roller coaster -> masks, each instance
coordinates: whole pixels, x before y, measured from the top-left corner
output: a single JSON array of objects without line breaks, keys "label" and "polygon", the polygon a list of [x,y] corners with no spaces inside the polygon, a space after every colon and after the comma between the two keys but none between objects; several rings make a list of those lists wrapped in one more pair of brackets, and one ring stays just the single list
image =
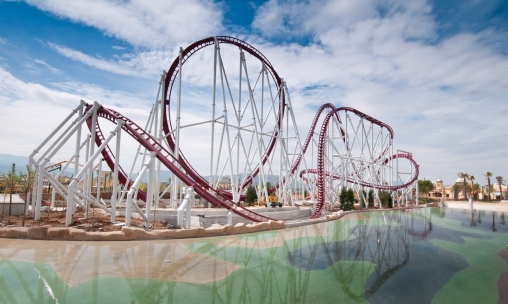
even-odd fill
[{"label": "roller coaster", "polygon": [[[250,185],[255,186],[258,197],[265,197],[267,202],[269,193],[275,193],[282,202],[295,206],[295,193],[309,193],[313,210],[311,218],[317,218],[326,214],[331,203],[339,202],[339,194],[342,188],[352,188],[360,195],[367,189],[373,189],[377,198],[379,191],[389,191],[395,203],[401,204],[414,196],[419,167],[410,153],[393,149],[394,132],[389,125],[350,107],[336,107],[330,103],[322,105],[311,122],[298,120],[302,111],[309,111],[301,101],[295,106],[291,101],[288,87],[265,56],[250,44],[232,37],[214,36],[198,41],[181,50],[167,72],[162,72],[156,97],[144,128],[119,112],[99,104],[82,101],[33,152],[29,158],[29,165],[36,173],[32,198],[36,219],[40,219],[43,181],[47,180],[66,203],[66,225],[70,225],[76,206],[80,206],[88,212],[91,206],[96,206],[111,214],[111,220],[115,222],[116,208],[125,207],[127,226],[133,207],[147,223],[153,207],[157,206],[163,194],[169,192],[171,196],[170,208],[180,208],[196,194],[213,206],[224,208],[253,222],[269,221],[270,217],[257,213],[241,204]],[[113,172],[113,190],[110,206],[100,199],[99,189],[92,195],[93,173],[102,170],[103,163]],[[60,160],[63,154],[74,165],[72,179],[68,185],[63,185],[46,169],[58,155]],[[171,177],[165,190],[160,189],[162,170],[171,171]],[[298,128],[309,127],[306,139],[302,141]],[[227,191],[218,185],[226,178],[231,182]],[[144,177],[147,181],[146,192],[139,189]],[[143,211],[137,204],[142,200],[147,204]],[[181,190],[185,187],[188,193],[184,198]],[[132,163],[128,172],[123,168]],[[100,173],[96,181],[100,185]]]}]

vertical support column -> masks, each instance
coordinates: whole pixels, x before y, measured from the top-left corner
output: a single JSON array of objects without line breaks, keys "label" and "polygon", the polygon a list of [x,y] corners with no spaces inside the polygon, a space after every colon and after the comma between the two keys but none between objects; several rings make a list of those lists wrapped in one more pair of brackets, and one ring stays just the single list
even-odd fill
[{"label": "vertical support column", "polygon": [[[164,110],[165,102],[164,83],[166,75],[166,71],[163,71],[160,81],[159,85],[162,91],[162,95],[161,99],[157,98],[156,102],[160,102],[160,113],[159,130],[158,128],[159,135],[158,140],[160,145],[162,145],[164,138],[163,130]],[[155,202],[154,204],[156,208],[159,206],[160,197],[159,196],[160,192],[161,176],[160,177],[161,169],[161,164],[160,160],[156,159],[156,179],[155,183],[156,185],[155,190],[156,188]]]},{"label": "vertical support column", "polygon": [[72,182],[69,184],[68,189],[67,203],[66,218],[66,226],[69,226],[72,222],[72,214],[73,216],[74,211],[70,206],[76,204],[74,200],[74,192],[76,191],[77,187],[77,182],[78,182],[75,177],[74,177]]},{"label": "vertical support column", "polygon": [[416,181],[416,206],[419,206],[419,191],[418,182],[418,178]]},{"label": "vertical support column", "polygon": [[190,229],[191,227],[191,207],[194,203],[194,198],[193,187],[187,187],[187,196],[188,202],[186,210],[186,221],[187,229]]},{"label": "vertical support column", "polygon": [[[215,121],[215,116],[216,94],[216,87],[217,61],[219,46],[217,38],[215,36],[214,53],[214,59],[213,82],[212,111],[211,132],[211,140],[210,163],[210,167],[209,184],[211,188],[214,188],[214,174],[213,170],[214,158],[214,143]],[[208,208],[211,208],[211,204],[208,202]]]},{"label": "vertical support column", "polygon": [[119,169],[120,155],[121,133],[121,129],[118,129],[117,133],[116,134],[116,143],[115,160],[113,176],[113,185],[111,201],[111,221],[113,224],[116,220],[116,205],[118,197],[118,177]]},{"label": "vertical support column", "polygon": [[[235,183],[237,185],[238,195],[238,201],[233,200],[236,202],[239,202],[240,192],[241,191],[240,187],[241,187],[239,178],[240,166],[240,139],[241,133],[240,135],[241,125],[241,97],[242,91],[241,93],[242,75],[242,64],[243,52],[241,48],[240,50],[239,63],[239,81],[238,104],[238,110],[237,117],[237,126],[238,126],[236,138],[237,147],[236,170]],[[255,100],[251,100],[252,103]],[[250,169],[250,164],[249,167]]]},{"label": "vertical support column", "polygon": [[[180,129],[180,118],[181,96],[182,74],[183,73],[182,68],[182,63],[183,50],[184,49],[180,48],[179,57],[179,73],[178,88],[176,118],[176,129],[174,133],[175,141],[174,156],[176,161],[179,162],[179,151]],[[172,193],[174,193],[173,198],[173,208],[177,208],[178,203],[177,201],[179,193],[178,192],[178,183],[179,181],[177,176],[173,173],[173,189]],[[180,168],[180,167],[177,163],[177,167]]]},{"label": "vertical support column", "polygon": [[227,214],[227,226],[232,226],[232,213],[230,209]]},{"label": "vertical support column", "polygon": [[[80,154],[81,146],[80,148],[81,140],[81,131],[82,127],[80,125],[77,130],[76,137],[75,159],[74,168],[74,172],[73,176],[76,177],[79,171]],[[70,197],[71,204],[67,206],[67,210],[71,213],[71,217],[73,213],[74,215],[75,209],[75,204],[73,200],[74,194],[73,192],[69,192],[71,193],[68,198],[68,202]],[[78,112],[78,116],[80,119],[83,115],[83,110],[85,103],[82,99],[81,102],[81,106]]]},{"label": "vertical support column", "polygon": [[[97,117],[97,113],[98,101],[93,101],[96,106],[93,112],[92,119],[92,124],[90,138],[90,144],[89,155],[94,155],[95,150],[96,128]],[[92,177],[89,183],[88,187],[86,191],[87,193],[92,194],[93,182],[93,166],[91,166],[89,170],[89,176],[91,176]],[[89,218],[89,214],[90,204],[88,201],[86,204],[85,218]],[[97,187],[97,191],[99,191],[98,188],[99,188],[98,183]]]},{"label": "vertical support column", "polygon": [[55,198],[56,195],[54,187],[53,188],[51,194],[50,210],[54,210]]},{"label": "vertical support column", "polygon": [[102,169],[102,163],[103,159],[101,158],[100,157],[98,167],[97,184],[96,198],[100,203],[101,193],[101,186],[100,188],[101,183]]},{"label": "vertical support column", "polygon": [[37,198],[35,206],[35,215],[34,217],[36,221],[40,221],[40,217],[42,198],[42,192],[44,176],[44,165],[46,164],[46,160],[44,160],[39,164],[38,168],[38,172],[37,191]]},{"label": "vertical support column", "polygon": [[[155,168],[155,159],[156,153],[154,152],[150,152],[150,159],[153,159],[150,163],[149,170],[147,188],[146,210],[146,217],[149,219],[151,212],[151,207],[154,201],[153,199],[154,195],[154,189],[156,185],[154,184]],[[149,222],[148,222],[146,223],[145,224],[145,228],[149,230]]]},{"label": "vertical support column", "polygon": [[[89,189],[90,191],[90,176],[89,174],[90,170],[93,170],[93,165],[86,171],[83,179],[82,192],[85,196],[89,196],[90,194]],[[88,163],[90,155],[90,142],[91,136],[87,134],[85,153],[85,163]],[[87,218],[88,220],[89,214],[89,209],[90,203],[87,201],[84,202],[85,206],[85,218]]]},{"label": "vertical support column", "polygon": [[[395,166],[395,179],[397,187],[399,183],[398,160],[400,158],[396,157]],[[401,204],[401,189],[397,190],[397,194],[398,198],[397,199],[399,208]],[[397,156],[398,154],[398,149],[397,151]]]}]

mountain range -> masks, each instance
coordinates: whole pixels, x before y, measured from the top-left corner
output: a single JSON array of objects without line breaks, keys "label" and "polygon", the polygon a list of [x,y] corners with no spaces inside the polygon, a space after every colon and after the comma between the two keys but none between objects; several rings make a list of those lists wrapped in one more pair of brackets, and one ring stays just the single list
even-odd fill
[{"label": "mountain range", "polygon": [[[7,154],[0,154],[0,173],[8,173],[11,169],[12,163],[16,163],[16,173],[19,174],[19,173],[24,174],[26,173],[26,166],[28,163],[28,156],[19,156]],[[161,182],[166,182],[172,177],[172,173],[167,170],[161,170],[160,177]],[[267,180],[273,185],[279,181],[279,177],[276,175],[267,175]],[[72,176],[74,170],[68,168],[64,175],[67,176]],[[134,173],[132,177],[132,181],[136,178],[138,174]],[[146,182],[147,178],[147,173],[143,179],[143,182]],[[204,180],[209,180],[209,176],[204,176]],[[259,176],[253,180],[258,181]],[[243,176],[243,174],[240,174],[240,180]]]}]

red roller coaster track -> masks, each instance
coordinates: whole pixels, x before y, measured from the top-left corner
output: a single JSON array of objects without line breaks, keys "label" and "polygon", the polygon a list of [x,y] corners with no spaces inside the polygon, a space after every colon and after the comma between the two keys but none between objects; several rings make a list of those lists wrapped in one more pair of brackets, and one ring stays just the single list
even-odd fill
[{"label": "red roller coaster track", "polygon": [[[120,120],[126,122],[122,128],[148,151],[155,152],[157,159],[183,182],[188,186],[193,187],[195,192],[213,205],[219,207],[223,207],[245,218],[255,222],[271,220],[271,218],[258,214],[233,202],[231,198],[231,193],[217,189],[212,188],[207,180],[202,177],[191,165],[180,151],[177,158],[152,136],[128,118],[113,110],[100,107],[97,116],[116,124]],[[271,64],[263,54],[247,43],[235,38],[222,36],[208,38],[195,42],[182,51],[181,56],[177,58],[170,67],[165,79],[163,92],[164,108],[163,130],[170,149],[174,151],[177,142],[172,131],[170,112],[171,92],[180,68],[191,56],[201,49],[210,46],[218,47],[219,43],[232,44],[255,57],[265,66],[272,77],[277,87],[279,104],[276,119],[276,127],[259,164],[255,168],[243,184],[243,188],[248,186],[257,175],[274,150],[286,107],[284,94],[282,87],[281,79]],[[318,202],[311,218],[319,217],[324,207],[325,193],[325,176],[332,176],[326,170],[324,163],[324,140],[330,119],[334,116],[340,121],[339,111],[350,112],[388,131],[393,139],[393,131],[390,126],[371,117],[355,109],[346,107],[337,108],[328,103],[321,106],[315,116],[301,152],[291,166],[291,173],[295,174],[306,151],[311,142],[319,120],[325,109],[329,111],[324,119],[319,135],[317,169],[310,169],[300,172],[300,178],[304,173],[317,174],[318,196]],[[395,158],[405,158],[415,167],[416,171],[411,180],[404,184],[396,186],[374,185],[360,180],[359,185],[385,190],[396,190],[410,185],[418,178],[418,166],[409,154],[398,154],[386,157],[390,149],[386,148],[375,160],[387,162]],[[113,170],[115,161],[115,157],[110,148],[108,147],[102,151],[102,155],[109,167]],[[96,143],[99,147],[105,139],[98,122],[95,127],[96,133]],[[132,184],[125,172],[120,167],[119,172],[119,181],[123,184]],[[138,190],[138,199],[146,201],[146,194]],[[87,122],[90,130],[92,130],[91,117]],[[347,182],[355,182],[348,175]],[[88,105],[86,111],[90,110],[92,105]],[[283,180],[273,187],[278,187]],[[333,174],[333,178],[341,178]],[[343,136],[345,131],[341,130]],[[344,142],[346,137],[342,136]]]}]

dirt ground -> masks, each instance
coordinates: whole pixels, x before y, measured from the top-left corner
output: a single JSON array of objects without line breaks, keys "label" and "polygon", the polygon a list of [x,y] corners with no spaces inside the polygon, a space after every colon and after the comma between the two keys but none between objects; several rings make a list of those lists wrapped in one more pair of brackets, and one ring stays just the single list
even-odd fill
[{"label": "dirt ground", "polygon": [[[70,226],[75,228],[82,229],[86,231],[93,231],[100,232],[121,230],[122,229],[125,218],[117,215],[115,224],[110,222],[110,216],[102,215],[99,208],[95,208],[90,211],[90,215],[88,219],[85,219],[85,215],[83,211],[76,212],[73,216],[73,220]],[[48,225],[52,227],[65,227],[66,211],[45,211],[41,213],[41,221],[35,221],[33,215],[28,215],[25,219],[25,227],[43,226]],[[0,227],[13,226],[22,226],[22,216],[0,216]],[[144,221],[136,218],[131,218],[131,227],[144,227]],[[166,229],[167,225],[165,223],[157,222],[151,222],[151,226],[157,230],[162,229]]]}]

